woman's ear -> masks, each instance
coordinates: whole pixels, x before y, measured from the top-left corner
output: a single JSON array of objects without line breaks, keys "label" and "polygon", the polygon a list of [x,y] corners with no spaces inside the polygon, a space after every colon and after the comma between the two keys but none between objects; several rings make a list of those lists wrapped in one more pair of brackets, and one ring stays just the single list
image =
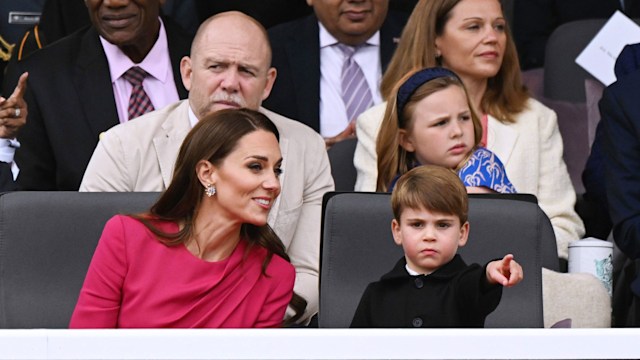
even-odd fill
[{"label": "woman's ear", "polygon": [[406,130],[407,129],[399,129],[398,132],[398,144],[402,147],[408,152],[415,152],[415,147],[409,135]]},{"label": "woman's ear", "polygon": [[207,188],[206,187],[211,184],[215,185],[217,177],[217,168],[210,162],[206,160],[200,160],[196,165],[196,172],[197,176],[203,187]]}]

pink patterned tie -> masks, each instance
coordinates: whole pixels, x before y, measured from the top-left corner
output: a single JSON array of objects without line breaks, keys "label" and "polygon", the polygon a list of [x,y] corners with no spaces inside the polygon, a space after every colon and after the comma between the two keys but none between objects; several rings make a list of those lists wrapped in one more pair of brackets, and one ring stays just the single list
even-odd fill
[{"label": "pink patterned tie", "polygon": [[342,70],[341,82],[342,84],[342,97],[346,108],[348,121],[353,121],[363,112],[373,105],[372,95],[362,69],[355,61],[353,57],[358,48],[349,46],[342,44],[338,44],[339,49],[343,52],[345,59]]},{"label": "pink patterned tie", "polygon": [[133,87],[129,101],[128,108],[128,119],[130,120],[146,113],[154,110],[153,104],[142,86],[143,79],[149,74],[138,66],[132,67],[123,74],[123,78],[130,82]]}]

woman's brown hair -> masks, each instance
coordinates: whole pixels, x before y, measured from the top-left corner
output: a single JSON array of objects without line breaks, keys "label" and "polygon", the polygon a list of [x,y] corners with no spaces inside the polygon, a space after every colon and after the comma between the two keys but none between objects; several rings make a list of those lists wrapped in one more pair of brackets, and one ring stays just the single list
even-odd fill
[{"label": "woman's brown hair", "polygon": [[[382,96],[388,100],[396,83],[406,74],[412,70],[438,66],[442,66],[436,54],[436,37],[442,35],[446,24],[454,7],[463,0],[420,0],[416,5],[404,29],[398,46],[382,79],[380,87]],[[487,89],[481,101],[480,110],[495,117],[502,122],[515,122],[514,116],[524,110],[529,96],[528,92],[522,83],[519,62],[514,40],[506,23],[506,45],[502,65],[496,76],[488,79]]]},{"label": "woman's brown hair", "polygon": [[[207,160],[218,167],[236,147],[241,138],[254,131],[261,130],[272,132],[279,140],[279,133],[275,125],[262,113],[247,109],[227,109],[214,112],[201,119],[188,134],[182,144],[176,162],[172,180],[169,186],[147,213],[133,215],[158,237],[159,241],[168,246],[184,244],[192,238],[196,212],[204,196],[205,189],[197,177],[196,166],[200,160]],[[290,261],[282,242],[269,225],[258,226],[246,223],[241,226],[241,237],[247,240],[250,248],[255,245],[259,246],[267,250],[267,255],[262,265],[262,273],[267,277],[266,268],[274,253],[289,262]],[[294,292],[290,305],[296,314],[287,321],[293,323],[302,316],[306,307],[306,301]],[[154,221],[170,221],[185,224],[177,233],[167,233],[154,226]]]}]

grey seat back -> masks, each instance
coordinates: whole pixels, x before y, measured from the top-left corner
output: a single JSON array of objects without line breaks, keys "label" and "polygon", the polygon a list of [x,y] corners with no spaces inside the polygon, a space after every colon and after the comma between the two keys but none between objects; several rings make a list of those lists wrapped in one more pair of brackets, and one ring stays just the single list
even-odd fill
[{"label": "grey seat back", "polygon": [[544,83],[544,95],[548,99],[585,103],[585,80],[593,77],[579,65],[574,62],[576,58],[605,24],[608,19],[588,19],[575,21],[563,24],[556,28],[547,41],[545,52]]},{"label": "grey seat back", "polygon": [[354,164],[354,155],[357,142],[356,137],[338,142],[328,149],[328,155],[331,167],[331,171],[335,184],[335,191],[354,191],[357,174]]},{"label": "grey seat back", "polygon": [[93,253],[106,221],[115,214],[140,212],[148,209],[158,197],[158,193],[89,193],[67,192],[14,192],[0,195],[0,328],[66,328],[68,324]]},{"label": "grey seat back", "polygon": [[[366,285],[390,270],[403,253],[393,241],[390,229],[392,215],[389,193],[331,193],[325,196],[320,276],[319,326],[326,328],[341,328],[348,327]],[[528,195],[504,197],[472,195],[470,199],[470,237],[467,245],[459,250],[467,263],[484,263],[512,252],[525,271],[524,280],[514,288],[505,289],[500,306],[486,319],[486,327],[503,328],[543,327],[541,268],[543,263],[543,245],[547,260],[554,269],[558,267],[554,234],[549,220],[534,201]]]}]

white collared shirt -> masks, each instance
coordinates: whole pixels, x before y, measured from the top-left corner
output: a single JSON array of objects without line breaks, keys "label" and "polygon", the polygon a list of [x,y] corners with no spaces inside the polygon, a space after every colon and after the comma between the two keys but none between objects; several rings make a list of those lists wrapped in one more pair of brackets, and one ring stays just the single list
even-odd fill
[{"label": "white collared shirt", "polygon": [[[324,137],[332,137],[343,131],[349,124],[346,113],[346,108],[342,98],[341,74],[344,61],[344,56],[341,50],[335,46],[338,42],[319,21],[320,33],[320,71],[321,75],[320,82],[320,134]],[[353,57],[356,63],[361,67],[371,91],[374,105],[382,101],[379,88],[382,72],[380,57],[380,35],[379,31],[366,41],[367,46],[360,47]]]}]

